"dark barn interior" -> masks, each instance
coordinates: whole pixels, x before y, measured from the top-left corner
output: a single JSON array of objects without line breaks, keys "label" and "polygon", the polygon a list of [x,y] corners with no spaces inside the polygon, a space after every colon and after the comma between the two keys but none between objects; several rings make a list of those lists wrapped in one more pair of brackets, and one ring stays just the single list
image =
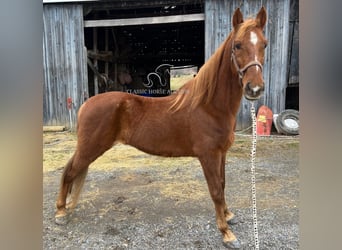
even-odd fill
[{"label": "dark barn interior", "polygon": [[148,24],[144,23],[137,25],[125,25],[126,18],[159,17],[203,13],[203,4],[171,5],[166,5],[150,7],[130,8],[120,8],[112,9],[108,6],[94,6],[85,8],[85,20],[120,20],[123,24],[107,27],[85,27],[85,41],[88,57],[88,73],[89,95],[111,91],[125,91],[137,94],[151,96],[164,96],[170,94],[170,68],[180,66],[195,66],[200,67],[204,62],[204,21],[194,21]]}]

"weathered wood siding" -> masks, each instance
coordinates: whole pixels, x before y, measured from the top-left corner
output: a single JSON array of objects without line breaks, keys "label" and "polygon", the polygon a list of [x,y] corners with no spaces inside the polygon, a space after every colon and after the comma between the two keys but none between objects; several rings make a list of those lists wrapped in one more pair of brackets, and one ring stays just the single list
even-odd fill
[{"label": "weathered wood siding", "polygon": [[290,8],[289,32],[289,49],[288,53],[289,57],[288,68],[288,84],[292,86],[295,85],[299,84],[299,1],[297,0],[291,0],[290,3],[291,3]]},{"label": "weathered wood siding", "polygon": [[[289,18],[290,0],[275,1],[271,0],[251,0],[247,1],[233,0],[205,0],[205,60],[207,60],[224,40],[232,29],[232,22],[231,24],[232,15],[237,7],[240,7],[245,18],[256,14],[263,5],[267,9],[268,19],[265,30],[265,35],[269,42],[266,53],[264,69],[265,89],[264,95],[257,103],[257,108],[261,105],[265,105],[271,108],[274,113],[279,113],[285,109],[285,92],[287,84],[287,73],[289,22]],[[251,126],[250,109],[249,101],[243,99],[238,116],[237,127],[237,131]]]},{"label": "weathered wood siding", "polygon": [[[44,125],[63,125],[70,128],[71,123],[73,129],[75,128],[77,111],[88,95],[87,71],[86,64],[87,60],[84,44],[83,11],[82,5],[72,4],[45,4],[43,7],[43,20],[44,24],[43,37],[44,75],[44,88],[43,115]],[[70,124],[69,112],[67,105],[67,98],[72,98],[71,117],[72,121]]]}]

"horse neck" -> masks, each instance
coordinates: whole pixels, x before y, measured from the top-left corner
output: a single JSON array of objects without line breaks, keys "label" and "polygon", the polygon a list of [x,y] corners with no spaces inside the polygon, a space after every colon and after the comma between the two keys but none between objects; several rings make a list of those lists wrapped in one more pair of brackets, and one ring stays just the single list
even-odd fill
[{"label": "horse neck", "polygon": [[217,74],[216,81],[217,81],[214,95],[209,105],[213,108],[221,113],[226,114],[229,116],[233,115],[235,117],[239,109],[240,104],[242,97],[243,91],[239,81],[239,77],[237,73],[233,68],[231,59],[232,41],[232,36],[230,35],[223,46],[222,50],[218,50],[220,61],[217,65],[217,69],[214,69]]}]

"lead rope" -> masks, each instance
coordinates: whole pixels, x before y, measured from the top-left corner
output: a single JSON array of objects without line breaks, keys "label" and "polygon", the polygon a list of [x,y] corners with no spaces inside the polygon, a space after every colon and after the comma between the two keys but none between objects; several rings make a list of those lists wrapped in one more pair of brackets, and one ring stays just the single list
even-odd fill
[{"label": "lead rope", "polygon": [[255,172],[255,166],[256,146],[257,141],[256,124],[256,119],[255,112],[254,103],[255,102],[251,101],[251,108],[252,128],[252,138],[251,159],[251,180],[252,200],[252,206],[253,222],[254,236],[255,250],[259,250],[258,227],[257,218],[256,195],[256,191]]}]

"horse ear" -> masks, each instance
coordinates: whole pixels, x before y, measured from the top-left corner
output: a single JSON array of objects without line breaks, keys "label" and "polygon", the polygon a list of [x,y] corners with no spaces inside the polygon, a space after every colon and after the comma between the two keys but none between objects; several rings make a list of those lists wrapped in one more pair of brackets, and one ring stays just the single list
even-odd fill
[{"label": "horse ear", "polygon": [[266,23],[267,17],[267,15],[266,10],[264,6],[262,6],[262,7],[259,11],[257,15],[256,20],[258,24],[258,26],[262,29],[263,29]]},{"label": "horse ear", "polygon": [[240,8],[237,8],[234,13],[233,16],[232,22],[233,24],[234,29],[237,29],[237,26],[243,22],[243,16],[240,10]]}]

